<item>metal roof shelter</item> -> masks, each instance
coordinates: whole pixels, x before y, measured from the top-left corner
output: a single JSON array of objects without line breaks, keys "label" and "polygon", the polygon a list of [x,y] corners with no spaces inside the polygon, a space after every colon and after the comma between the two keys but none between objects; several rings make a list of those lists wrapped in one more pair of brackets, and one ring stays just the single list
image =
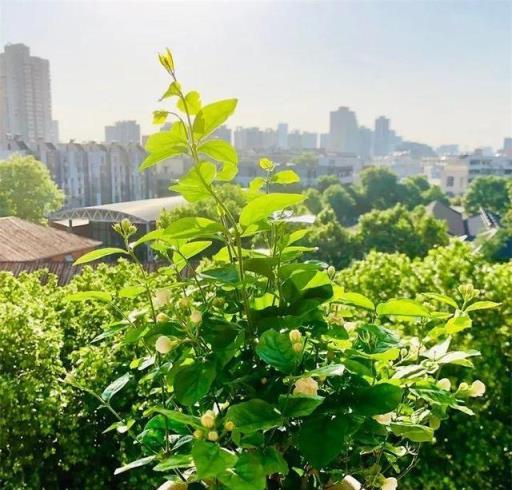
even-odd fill
[{"label": "metal roof shelter", "polygon": [[162,210],[172,210],[187,203],[184,198],[180,196],[168,197],[131,201],[62,210],[52,214],[49,219],[54,222],[59,221],[88,220],[93,222],[116,223],[127,217],[132,223],[148,225],[154,223]]}]

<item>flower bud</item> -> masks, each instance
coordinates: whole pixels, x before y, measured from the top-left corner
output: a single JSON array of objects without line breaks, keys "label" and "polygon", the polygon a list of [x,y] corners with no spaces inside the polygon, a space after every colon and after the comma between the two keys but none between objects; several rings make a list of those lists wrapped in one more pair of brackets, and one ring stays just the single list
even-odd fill
[{"label": "flower bud", "polygon": [[266,171],[272,171],[275,167],[274,163],[269,159],[267,158],[262,158],[261,160],[260,158],[259,164],[260,168]]},{"label": "flower bud", "polygon": [[318,383],[314,379],[310,377],[300,378],[295,382],[295,386],[293,392],[294,395],[317,396],[318,388]]},{"label": "flower bud", "polygon": [[483,396],[486,390],[486,386],[485,385],[482,381],[478,380],[476,380],[471,385],[469,393],[471,397],[479,397]]},{"label": "flower bud", "polygon": [[215,297],[212,302],[213,306],[221,309],[224,307],[225,303],[225,302],[224,298],[219,297]]},{"label": "flower bud", "polygon": [[213,428],[215,424],[215,414],[213,411],[209,410],[208,411],[204,413],[201,417],[201,423],[204,427],[209,428]]},{"label": "flower bud", "polygon": [[207,436],[208,440],[212,442],[216,442],[219,438],[219,436],[217,432],[215,431],[210,431]]},{"label": "flower bud", "polygon": [[469,390],[469,385],[467,383],[463,382],[459,385],[457,392],[464,392]]},{"label": "flower bud", "polygon": [[381,489],[384,490],[396,490],[398,486],[398,482],[396,478],[392,477],[390,477],[385,479],[382,485]]},{"label": "flower bud", "polygon": [[231,421],[227,421],[224,425],[224,429],[229,432],[233,431],[235,428],[235,424]]},{"label": "flower bud", "polygon": [[436,430],[440,427],[441,421],[438,417],[431,415],[430,414],[429,421],[429,425],[432,429]]},{"label": "flower bud", "polygon": [[114,231],[123,237],[127,239],[134,234],[137,230],[136,226],[131,223],[129,219],[125,218],[120,222],[113,225],[113,227]]},{"label": "flower bud", "polygon": [[448,391],[450,391],[451,387],[451,383],[449,379],[447,378],[443,378],[437,382],[437,387],[438,387],[443,390]]},{"label": "flower bud", "polygon": [[193,437],[198,440],[199,440],[203,439],[204,435],[203,431],[199,429],[196,429],[193,433]]},{"label": "flower bud", "polygon": [[156,292],[152,299],[153,306],[158,309],[168,304],[169,303],[171,298],[170,291],[166,289],[161,289]]},{"label": "flower bud", "polygon": [[327,269],[327,273],[329,277],[331,280],[334,279],[336,273],[336,269],[332,266],[329,266]]},{"label": "flower bud", "polygon": [[292,344],[292,349],[293,347],[294,352],[298,353],[302,352],[303,348],[303,344],[301,342],[297,342]]},{"label": "flower bud", "polygon": [[268,379],[266,377],[262,377],[260,381],[262,385],[266,385],[268,383]]},{"label": "flower bud", "polygon": [[358,480],[353,477],[349,475],[348,475],[343,478],[343,479],[341,483],[340,490],[359,490],[363,489],[361,484]]},{"label": "flower bud", "polygon": [[289,337],[292,343],[300,342],[302,338],[302,335],[300,331],[296,329],[289,331]]},{"label": "flower bud", "polygon": [[166,354],[171,351],[176,344],[176,341],[171,340],[170,338],[164,335],[158,337],[156,341],[155,346],[156,351],[160,353],[161,354]]},{"label": "flower bud", "polygon": [[168,315],[165,315],[167,314],[161,312],[157,314],[156,319],[157,323],[166,323],[169,319]]},{"label": "flower bud", "polygon": [[191,319],[192,323],[197,324],[201,323],[202,319],[202,315],[200,311],[198,310],[193,310],[190,316],[190,321]]},{"label": "flower bud", "polygon": [[191,302],[189,298],[187,297],[183,297],[178,300],[178,306],[179,308],[184,310],[189,308],[191,306]]},{"label": "flower bud", "polygon": [[373,419],[377,421],[379,423],[383,425],[390,425],[394,414],[393,412],[389,412],[389,413],[373,416]]}]

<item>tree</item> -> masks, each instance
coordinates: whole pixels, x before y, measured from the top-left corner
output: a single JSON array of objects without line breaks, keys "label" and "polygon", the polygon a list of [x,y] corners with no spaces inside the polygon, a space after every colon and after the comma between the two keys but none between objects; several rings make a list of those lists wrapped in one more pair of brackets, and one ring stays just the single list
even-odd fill
[{"label": "tree", "polygon": [[324,192],[323,197],[324,203],[330,206],[335,212],[337,220],[342,224],[348,224],[354,221],[355,217],[355,201],[345,188],[338,183],[327,188]]},{"label": "tree", "polygon": [[339,184],[340,184],[340,182],[339,178],[334,175],[323,175],[317,179],[316,187],[319,191],[323,193],[326,189],[332,185]]},{"label": "tree", "polygon": [[318,214],[322,210],[323,206],[322,199],[322,195],[317,189],[313,188],[308,188],[304,193],[305,196],[304,203],[310,212],[314,214]]},{"label": "tree", "polygon": [[4,161],[0,162],[0,216],[15,216],[35,222],[44,222],[48,214],[60,208],[64,200],[64,195],[52,179],[46,166],[31,156],[23,156],[15,155]]},{"label": "tree", "polygon": [[385,167],[372,167],[361,172],[360,181],[361,194],[364,195],[368,209],[386,209],[395,205],[399,200],[400,188],[397,176]]},{"label": "tree", "polygon": [[400,252],[412,257],[425,256],[430,249],[437,245],[445,245],[449,242],[445,223],[435,219],[428,215],[423,207],[418,207],[412,211],[408,211],[401,203],[388,210],[375,210],[362,216],[359,222],[359,236],[363,247],[365,251],[375,250],[383,252]]},{"label": "tree", "polygon": [[492,176],[482,176],[474,180],[470,185],[467,192],[464,197],[464,206],[467,213],[473,214],[477,212],[480,207],[500,215],[506,212],[507,208],[511,207],[511,197],[508,190],[508,180],[502,177]]}]

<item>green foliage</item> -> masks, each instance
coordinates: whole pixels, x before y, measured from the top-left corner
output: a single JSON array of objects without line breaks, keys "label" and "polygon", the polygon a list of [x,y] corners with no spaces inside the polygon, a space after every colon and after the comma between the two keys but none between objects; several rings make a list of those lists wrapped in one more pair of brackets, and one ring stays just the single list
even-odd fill
[{"label": "green foliage", "polygon": [[345,225],[350,223],[353,219],[355,208],[355,201],[349,193],[343,186],[338,184],[329,186],[324,192],[323,195],[324,204],[329,206],[334,210],[338,222]]},{"label": "green foliage", "polygon": [[61,207],[65,196],[53,181],[46,166],[30,156],[24,157],[15,155],[4,161],[0,161],[0,216],[16,216],[31,221],[39,223],[45,222],[47,215]]},{"label": "green foliage", "polygon": [[503,177],[491,176],[481,176],[472,181],[464,197],[464,206],[467,213],[472,214],[477,213],[480,208],[502,215],[512,206],[512,202],[508,187],[508,179]]},{"label": "green foliage", "polygon": [[[73,377],[68,382],[84,391],[117,419],[116,428],[137,444],[141,453],[115,471],[120,474],[135,467],[149,475],[151,466],[163,488],[174,488],[169,482],[182,480],[181,486],[250,490],[286,488],[318,489],[334,487],[354,474],[368,490],[382,488],[386,477],[405,475],[416,462],[420,445],[432,442],[442,419],[455,409],[470,415],[469,398],[483,394],[480,381],[453,391],[437,380],[450,363],[472,368],[471,358],[480,354],[470,349],[450,350],[449,328],[461,317],[467,318],[463,328],[470,327],[469,311],[475,295],[466,287],[460,309],[439,316],[430,300],[419,302],[398,297],[379,304],[332,283],[333,270],[314,260],[305,261],[303,255],[313,250],[296,244],[308,232],[293,222],[293,208],[304,200],[303,194],[269,193],[272,184],[294,184],[298,177],[292,172],[281,173],[269,159],[259,161],[265,176],[256,178],[245,192],[247,200],[238,214],[232,214],[218,193],[218,183],[231,180],[236,173],[235,151],[223,144],[204,150],[209,135],[233,113],[237,100],[230,99],[203,106],[197,91],[184,93],[176,77],[173,57],[168,51],[159,58],[172,80],[165,100],[178,99],[180,129],[150,141],[145,167],[156,163],[165,152],[183,145],[182,152],[194,160],[192,168],[172,189],[193,203],[214,202],[212,217],[186,217],[170,223],[130,245],[128,224],[117,226],[130,259],[137,261],[135,250],[142,243],[148,243],[170,264],[151,276],[143,272],[122,287],[129,294],[111,294],[118,321],[102,334],[112,336],[114,348],[134,358],[127,369],[124,364],[101,389],[102,395]],[[205,239],[219,244],[218,252],[186,275],[181,273],[190,256],[182,251],[186,245],[193,251],[202,250]],[[379,207],[386,205],[371,175],[362,182]],[[116,404],[133,385],[140,388],[130,406]],[[118,303],[118,297],[135,295],[141,286],[140,305]],[[405,317],[408,327],[422,333],[416,341],[400,330]],[[326,193],[336,206],[340,191],[336,188]],[[432,231],[432,226],[424,220],[415,229]],[[262,244],[257,250],[249,247],[250,239]],[[358,322],[346,322],[344,316],[360,318]],[[421,221],[421,209],[415,217]]]}]

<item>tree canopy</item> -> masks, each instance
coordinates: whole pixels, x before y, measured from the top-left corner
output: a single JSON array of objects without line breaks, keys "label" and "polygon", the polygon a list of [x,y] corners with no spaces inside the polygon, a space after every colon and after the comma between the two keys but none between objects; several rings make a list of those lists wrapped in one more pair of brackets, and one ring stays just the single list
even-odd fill
[{"label": "tree canopy", "polygon": [[502,177],[492,176],[483,176],[475,179],[470,185],[464,199],[464,205],[466,212],[472,214],[478,212],[480,207],[500,215],[504,214],[511,205],[511,196],[509,192],[509,184],[508,179]]}]

